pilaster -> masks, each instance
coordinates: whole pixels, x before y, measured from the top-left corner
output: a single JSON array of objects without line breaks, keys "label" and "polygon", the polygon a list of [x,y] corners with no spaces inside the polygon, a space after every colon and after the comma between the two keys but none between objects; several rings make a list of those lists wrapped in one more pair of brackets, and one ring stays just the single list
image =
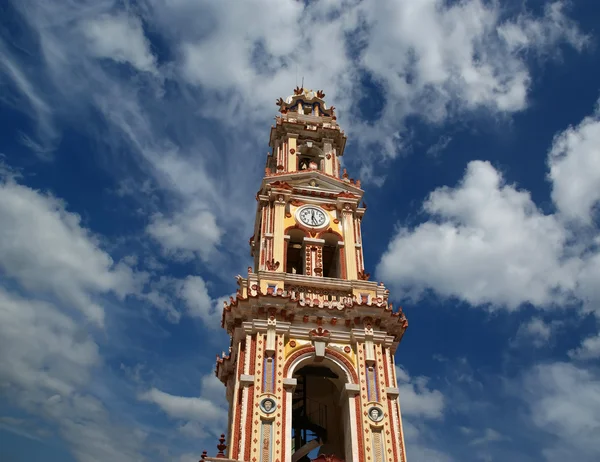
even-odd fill
[{"label": "pilaster", "polygon": [[334,175],[334,169],[335,157],[333,154],[333,140],[324,138],[323,140],[323,151],[325,156],[324,163],[325,173],[329,175]]},{"label": "pilaster", "polygon": [[345,204],[342,208],[342,219],[344,238],[344,248],[346,267],[346,278],[351,280],[358,279],[358,272],[356,263],[354,230],[353,215],[353,210],[350,204]]},{"label": "pilaster", "polygon": [[275,199],[273,203],[274,215],[273,247],[273,260],[277,266],[269,269],[275,271],[282,272],[284,271],[285,263],[284,259],[285,257],[285,252],[284,225],[286,201],[286,195],[279,193],[275,195]]},{"label": "pilaster", "polygon": [[293,172],[297,171],[297,160],[298,156],[297,147],[298,134],[293,134],[289,133],[286,142],[286,154],[288,167],[287,170],[289,172]]}]

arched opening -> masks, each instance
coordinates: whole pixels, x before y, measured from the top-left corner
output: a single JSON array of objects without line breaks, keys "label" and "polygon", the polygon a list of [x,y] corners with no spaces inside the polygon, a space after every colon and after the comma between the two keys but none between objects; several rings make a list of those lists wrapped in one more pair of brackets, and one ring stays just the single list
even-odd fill
[{"label": "arched opening", "polygon": [[323,277],[337,278],[341,278],[341,272],[340,249],[338,243],[340,239],[338,235],[333,233],[326,233],[320,236],[320,237],[325,240],[322,253],[323,257]]},{"label": "arched opening", "polygon": [[285,267],[286,273],[304,275],[304,248],[303,241],[305,234],[301,229],[292,229],[287,233],[290,237],[287,243],[287,247]]},{"label": "arched opening", "polygon": [[294,372],[293,377],[298,381],[292,397],[292,462],[305,462],[316,457],[321,454],[334,455],[346,461],[346,452],[351,450],[351,441],[346,441],[348,437],[347,429],[350,424],[347,407],[342,404],[341,395],[347,378],[343,370],[326,361],[317,363],[310,361],[300,365]]},{"label": "arched opening", "polygon": [[322,160],[321,156],[322,152],[318,147],[314,146],[312,142],[308,141],[305,145],[300,146],[299,149],[300,154],[298,157],[298,170],[323,170],[322,165]]}]

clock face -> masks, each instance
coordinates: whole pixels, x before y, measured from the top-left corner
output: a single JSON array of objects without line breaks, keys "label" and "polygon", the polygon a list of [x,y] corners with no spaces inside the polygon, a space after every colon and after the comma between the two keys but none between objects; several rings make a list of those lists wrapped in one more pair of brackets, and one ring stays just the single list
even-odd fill
[{"label": "clock face", "polygon": [[327,214],[321,209],[317,207],[305,207],[298,211],[298,218],[300,222],[307,226],[312,227],[321,227],[326,225],[328,221]]}]

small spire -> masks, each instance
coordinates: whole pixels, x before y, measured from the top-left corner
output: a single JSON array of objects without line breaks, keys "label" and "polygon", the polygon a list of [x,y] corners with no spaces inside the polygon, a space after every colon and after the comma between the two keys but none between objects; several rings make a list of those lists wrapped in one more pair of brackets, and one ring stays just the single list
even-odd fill
[{"label": "small spire", "polygon": [[219,440],[219,444],[217,445],[218,453],[215,458],[225,458],[224,450],[225,450],[227,446],[225,444],[225,436],[226,435],[222,434]]},{"label": "small spire", "polygon": [[201,456],[201,460],[198,462],[204,462],[206,458],[208,455],[206,450],[202,452]]}]

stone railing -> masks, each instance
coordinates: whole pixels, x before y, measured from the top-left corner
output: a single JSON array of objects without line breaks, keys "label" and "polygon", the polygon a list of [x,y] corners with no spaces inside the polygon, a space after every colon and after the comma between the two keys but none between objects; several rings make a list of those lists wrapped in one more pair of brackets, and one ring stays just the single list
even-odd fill
[{"label": "stone railing", "polygon": [[331,302],[351,303],[353,299],[353,295],[351,290],[340,290],[324,288],[318,288],[285,283],[284,291],[287,291],[293,299],[306,300],[310,300],[314,302]]}]

